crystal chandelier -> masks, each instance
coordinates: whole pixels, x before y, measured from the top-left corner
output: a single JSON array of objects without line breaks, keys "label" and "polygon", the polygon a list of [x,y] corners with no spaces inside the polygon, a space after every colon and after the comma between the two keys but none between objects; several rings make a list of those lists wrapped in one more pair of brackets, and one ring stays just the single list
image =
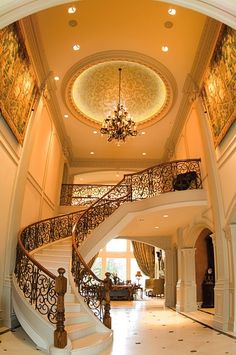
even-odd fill
[{"label": "crystal chandelier", "polygon": [[126,109],[120,102],[121,90],[121,68],[119,68],[119,100],[116,108],[111,117],[110,113],[104,121],[101,129],[100,130],[101,134],[107,134],[108,143],[114,139],[118,141],[118,146],[120,142],[125,142],[126,137],[131,136],[136,136],[137,132],[135,122],[131,118]]}]

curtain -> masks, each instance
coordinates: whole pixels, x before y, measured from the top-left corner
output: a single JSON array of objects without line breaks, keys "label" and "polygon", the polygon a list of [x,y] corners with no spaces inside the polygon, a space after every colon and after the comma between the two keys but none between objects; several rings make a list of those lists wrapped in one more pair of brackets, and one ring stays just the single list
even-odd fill
[{"label": "curtain", "polygon": [[138,265],[141,270],[145,275],[151,277],[149,278],[154,278],[155,274],[155,249],[154,247],[144,243],[133,241],[132,242],[133,248],[134,252],[133,252],[136,259]]}]

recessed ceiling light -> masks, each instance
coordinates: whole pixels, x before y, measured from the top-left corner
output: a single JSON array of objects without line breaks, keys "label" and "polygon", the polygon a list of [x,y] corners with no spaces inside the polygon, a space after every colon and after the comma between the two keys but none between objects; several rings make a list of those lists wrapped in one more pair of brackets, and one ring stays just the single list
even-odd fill
[{"label": "recessed ceiling light", "polygon": [[176,10],[177,9],[171,8],[169,9],[168,10],[168,14],[174,16],[176,14]]},{"label": "recessed ceiling light", "polygon": [[143,131],[142,130],[141,135],[145,135],[146,133],[147,132]]},{"label": "recessed ceiling light", "polygon": [[72,45],[74,46],[72,47],[74,51],[76,51],[80,50],[80,45],[78,44],[74,44],[76,45]]},{"label": "recessed ceiling light", "polygon": [[68,114],[64,114],[64,118],[68,118],[70,116]]},{"label": "recessed ceiling light", "polygon": [[71,14],[75,13],[76,11],[76,7],[69,7],[68,9],[68,13]]},{"label": "recessed ceiling light", "polygon": [[54,76],[54,80],[57,81],[61,80],[60,79],[59,76]]},{"label": "recessed ceiling light", "polygon": [[98,133],[95,129],[93,132],[93,134],[97,134]]},{"label": "recessed ceiling light", "polygon": [[78,24],[77,20],[73,20],[75,19],[71,20],[68,22],[68,23],[70,27],[76,27]]},{"label": "recessed ceiling light", "polygon": [[144,218],[140,218],[139,221],[142,222],[144,221]]},{"label": "recessed ceiling light", "polygon": [[163,215],[163,218],[168,218],[168,214],[164,214],[166,215]]},{"label": "recessed ceiling light", "polygon": [[156,226],[153,228],[158,229],[159,229],[159,226]]},{"label": "recessed ceiling light", "polygon": [[169,29],[173,27],[173,22],[169,21],[166,21],[164,24],[165,28],[168,28]]},{"label": "recessed ceiling light", "polygon": [[162,46],[161,49],[163,52],[168,52],[169,49],[168,46]]},{"label": "recessed ceiling light", "polygon": [[145,155],[148,153],[144,152],[142,154],[143,156],[147,156]]},{"label": "recessed ceiling light", "polygon": [[116,177],[119,177],[121,175],[118,173],[116,173]]},{"label": "recessed ceiling light", "polygon": [[94,152],[92,151],[91,150],[90,155],[94,155]]}]

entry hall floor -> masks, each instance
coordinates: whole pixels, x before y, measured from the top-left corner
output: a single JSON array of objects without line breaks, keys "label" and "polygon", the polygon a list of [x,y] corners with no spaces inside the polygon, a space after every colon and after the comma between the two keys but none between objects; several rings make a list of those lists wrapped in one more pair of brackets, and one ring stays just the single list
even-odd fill
[{"label": "entry hall floor", "polygon": [[[231,333],[231,337],[212,329],[189,318],[189,316],[211,326],[213,317],[212,314],[208,314],[201,311],[193,312],[189,313],[187,317],[172,310],[164,307],[164,300],[157,298],[147,298],[143,300],[129,301],[112,301],[112,328],[114,331],[114,339],[112,347],[98,355],[185,355],[195,353],[198,355],[211,355],[236,354],[236,336]],[[0,335],[0,354],[19,355],[43,354],[28,337],[21,327],[16,329],[12,332],[10,331]]]},{"label": "entry hall floor", "polygon": [[114,339],[112,348],[107,351],[102,353],[102,355],[185,355],[195,353],[198,355],[211,355],[236,354],[236,337],[230,337],[216,330],[211,329],[205,325],[212,326],[213,315],[202,311],[192,312],[189,316],[197,319],[204,324],[200,324],[196,321],[178,313],[173,310],[164,307],[164,300],[157,298],[150,298],[143,301],[120,301],[112,302],[112,309],[111,313],[112,317],[112,328],[114,331]]}]

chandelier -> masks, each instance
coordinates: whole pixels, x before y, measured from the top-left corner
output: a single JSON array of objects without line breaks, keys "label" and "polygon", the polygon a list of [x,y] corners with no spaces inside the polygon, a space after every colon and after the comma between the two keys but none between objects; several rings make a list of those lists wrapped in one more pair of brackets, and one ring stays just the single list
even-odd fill
[{"label": "chandelier", "polygon": [[100,130],[101,134],[107,134],[108,143],[109,141],[110,143],[113,139],[118,141],[118,146],[120,142],[125,142],[126,137],[131,136],[136,136],[137,132],[135,122],[131,118],[126,109],[120,102],[121,92],[121,68],[119,68],[119,100],[116,108],[111,117],[110,113],[104,121],[101,129]]}]

